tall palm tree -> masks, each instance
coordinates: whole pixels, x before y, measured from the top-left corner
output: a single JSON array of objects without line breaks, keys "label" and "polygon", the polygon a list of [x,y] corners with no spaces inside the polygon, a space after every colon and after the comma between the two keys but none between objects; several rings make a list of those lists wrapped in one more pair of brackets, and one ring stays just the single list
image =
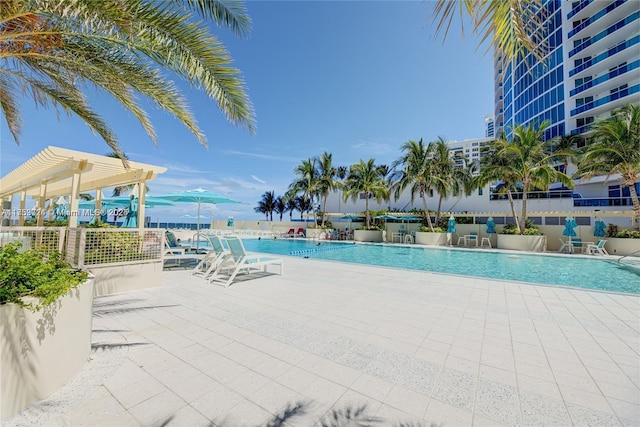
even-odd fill
[{"label": "tall palm tree", "polygon": [[[289,185],[288,194],[291,196],[302,195],[303,199],[308,200],[313,205],[315,199],[319,193],[319,176],[316,159],[308,158],[294,168],[295,180]],[[314,226],[317,225],[317,216],[316,209],[313,209],[314,215]]]},{"label": "tall palm tree", "polygon": [[280,221],[282,221],[284,213],[287,211],[286,203],[284,198],[280,196],[278,196],[275,200],[273,209],[279,216]]},{"label": "tall palm tree", "polygon": [[497,155],[500,157],[505,156],[507,160],[508,176],[508,181],[518,180],[522,187],[521,217],[519,226],[520,233],[524,233],[527,216],[527,208],[528,192],[535,190],[547,190],[552,182],[559,182],[570,188],[574,186],[573,180],[566,174],[555,169],[554,162],[556,158],[566,156],[573,157],[573,152],[556,152],[549,155],[549,146],[552,142],[543,142],[544,132],[549,122],[544,122],[537,127],[533,123],[527,126],[517,125],[512,128],[513,141],[502,139],[496,140]]},{"label": "tall palm tree", "polygon": [[294,220],[292,219],[294,211],[298,209],[298,204],[295,197],[293,197],[289,195],[285,195],[285,199],[286,209],[289,212],[290,216],[290,221]]},{"label": "tall palm tree", "polygon": [[66,1],[34,0],[26,1],[8,0],[0,2],[0,106],[9,129],[17,144],[22,130],[22,119],[18,103],[21,94],[29,94],[38,106],[53,107],[78,116],[117,153],[121,154],[117,138],[106,122],[91,106],[83,92],[89,86],[109,94],[138,120],[154,143],[157,139],[156,132],[140,101],[145,98],[173,115],[191,131],[199,142],[206,146],[206,137],[197,124],[181,92],[170,76],[176,76],[202,91],[216,103],[227,119],[254,132],[255,126],[253,108],[248,98],[243,80],[224,46],[209,30],[208,21],[229,28],[238,36],[248,35],[251,23],[241,0],[179,0],[171,1],[139,0],[88,0]]},{"label": "tall palm tree", "polygon": [[269,213],[266,206],[265,202],[261,200],[261,201],[258,202],[258,206],[254,207],[254,211],[265,215],[265,220],[268,221],[269,219]]},{"label": "tall palm tree", "polygon": [[343,188],[344,181],[348,174],[348,167],[344,166],[339,166],[336,170],[336,177],[338,180],[336,187],[339,193],[338,201],[339,205],[338,207],[338,211],[341,212],[340,202],[342,198],[342,196],[341,192]]},{"label": "tall palm tree", "polygon": [[385,168],[375,165],[375,160],[372,158],[365,162],[362,158],[358,163],[351,166],[344,185],[345,189],[343,194],[343,198],[345,202],[350,198],[355,202],[359,198],[361,193],[364,193],[365,205],[366,228],[370,228],[369,198],[374,197],[380,203],[384,200],[389,200],[389,190],[385,176]]},{"label": "tall palm tree", "polygon": [[[435,223],[438,224],[440,218],[442,203],[443,200],[451,196],[457,196],[462,190],[467,188],[467,184],[469,181],[469,174],[467,169],[459,167],[456,163],[456,157],[452,157],[450,148],[445,137],[439,136],[436,141],[432,143],[434,145],[433,152],[433,158],[436,174],[443,179],[434,181],[433,185],[439,196],[438,205],[435,218]],[[462,156],[464,161],[466,167],[466,157]]]},{"label": "tall palm tree", "polygon": [[415,199],[417,193],[422,200],[424,221],[433,232],[434,229],[427,203],[427,198],[428,194],[437,184],[443,186],[447,185],[445,181],[442,177],[438,175],[434,158],[434,144],[429,144],[425,145],[421,137],[420,141],[409,140],[401,146],[402,156],[397,159],[392,163],[391,188],[393,190],[396,201],[405,189],[410,188],[411,200],[412,204]]},{"label": "tall palm tree", "polygon": [[275,191],[268,191],[263,194],[258,206],[267,217],[266,220],[273,220],[273,213],[275,209],[276,200]]},{"label": "tall palm tree", "polygon": [[304,212],[310,212],[313,208],[313,204],[310,198],[303,196],[296,196],[295,199],[297,207],[297,208],[300,212],[300,219],[303,220],[303,216]]},{"label": "tall palm tree", "polygon": [[513,158],[513,154],[502,151],[502,147],[507,143],[505,133],[501,132],[499,139],[492,142],[481,148],[482,154],[477,170],[480,171],[473,181],[473,186],[477,188],[482,188],[491,182],[501,181],[501,186],[496,191],[500,194],[506,194],[509,201],[513,219],[518,233],[521,233],[519,219],[513,197],[513,193],[516,189],[518,184],[518,176],[512,172],[511,164],[517,160]]},{"label": "tall palm tree", "polygon": [[635,226],[640,231],[640,202],[636,188],[636,184],[640,179],[640,105],[630,104],[614,112],[611,117],[596,122],[591,126],[593,143],[589,145],[582,159],[578,164],[578,175],[582,178],[589,178],[599,175],[605,175],[609,177],[614,174],[620,174],[623,181],[623,187],[628,187],[635,215]]},{"label": "tall palm tree", "polygon": [[464,14],[471,18],[472,27],[471,32],[479,36],[481,44],[486,41],[490,41],[489,49],[494,48],[496,52],[501,52],[508,61],[530,52],[541,62],[545,57],[548,47],[545,41],[546,33],[543,23],[546,16],[543,6],[543,0],[502,0],[498,1],[476,0],[437,0],[433,12],[433,19],[437,24],[436,33],[443,32],[446,37],[454,16],[459,12],[462,23]]},{"label": "tall palm tree", "polygon": [[324,227],[326,215],[326,203],[330,192],[335,190],[338,184],[336,180],[337,170],[332,164],[332,154],[324,151],[317,160],[318,170],[318,192],[322,199],[322,217],[321,226]]}]

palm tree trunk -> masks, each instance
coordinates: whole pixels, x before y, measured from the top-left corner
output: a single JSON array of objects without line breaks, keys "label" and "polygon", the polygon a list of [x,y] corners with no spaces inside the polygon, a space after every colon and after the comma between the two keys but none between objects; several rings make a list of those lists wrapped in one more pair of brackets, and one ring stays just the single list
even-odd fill
[{"label": "palm tree trunk", "polygon": [[527,191],[523,191],[525,190],[523,188],[522,209],[522,214],[521,218],[522,224],[520,232],[523,234],[525,230],[526,225],[527,211]]},{"label": "palm tree trunk", "polygon": [[519,235],[521,232],[520,225],[518,217],[516,212],[512,194],[510,190],[511,189],[507,189],[507,193],[512,213],[518,233]]},{"label": "palm tree trunk", "polygon": [[630,194],[632,200],[633,210],[635,214],[635,229],[640,231],[640,202],[637,192],[635,188],[635,176],[634,179],[630,180],[626,182],[629,188]]},{"label": "palm tree trunk", "polygon": [[428,225],[432,233],[434,229],[430,216],[424,191],[421,195],[421,196],[423,203],[424,214],[426,218],[427,222]]},{"label": "palm tree trunk", "polygon": [[323,200],[322,219],[322,227],[324,227],[325,223],[326,207],[327,199],[328,195],[323,195]]},{"label": "palm tree trunk", "polygon": [[369,203],[368,193],[369,192],[365,192],[365,210],[366,224],[366,228],[369,229],[370,225]]},{"label": "palm tree trunk", "polygon": [[441,206],[443,198],[443,197],[440,193],[439,198],[439,199],[437,211],[435,219],[436,225],[438,224],[440,218],[441,210]]}]

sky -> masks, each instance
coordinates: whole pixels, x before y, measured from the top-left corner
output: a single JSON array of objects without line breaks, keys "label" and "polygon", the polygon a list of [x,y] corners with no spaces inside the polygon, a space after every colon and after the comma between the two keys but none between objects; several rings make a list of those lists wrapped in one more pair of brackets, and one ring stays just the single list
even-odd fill
[{"label": "sky", "polygon": [[[208,139],[208,148],[204,148],[180,122],[154,106],[146,104],[158,135],[157,148],[133,116],[106,96],[89,90],[87,95],[118,136],[122,147],[131,160],[167,167],[168,171],[149,183],[149,196],[201,187],[237,200],[242,203],[203,206],[203,214],[219,221],[230,216],[240,220],[263,219],[253,210],[266,190],[282,196],[294,177],[292,169],[303,160],[330,151],[336,167],[374,158],[378,164],[389,164],[400,155],[399,147],[409,139],[430,141],[439,136],[457,140],[484,137],[484,117],[493,113],[493,69],[491,55],[477,47],[477,40],[466,33],[464,38],[456,22],[445,41],[436,37],[432,16],[433,1],[248,1],[247,8],[253,23],[250,37],[239,38],[226,29],[212,26],[212,31],[226,46],[245,80],[256,114],[258,131],[254,135],[229,123],[214,102],[180,82],[192,110]],[[18,147],[8,131],[3,116],[0,120],[0,177],[50,145],[100,154],[109,153],[109,147],[81,121],[51,109],[36,108],[26,97],[21,105],[25,128]],[[185,214],[195,214],[195,205],[179,203],[175,207],[147,209],[153,221],[175,221]]]}]

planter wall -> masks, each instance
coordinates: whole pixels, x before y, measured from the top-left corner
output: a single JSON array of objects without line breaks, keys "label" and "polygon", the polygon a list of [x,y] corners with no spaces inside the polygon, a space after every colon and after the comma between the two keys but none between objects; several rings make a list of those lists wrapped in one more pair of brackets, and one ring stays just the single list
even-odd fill
[{"label": "planter wall", "polygon": [[547,247],[547,238],[545,235],[537,236],[520,235],[498,234],[497,237],[497,247],[500,249],[516,250],[520,251],[537,252],[545,252]]},{"label": "planter wall", "polygon": [[[605,248],[610,255],[616,255],[620,256],[629,255],[633,254],[635,252],[640,251],[640,239],[620,238],[613,238],[603,237],[606,241]],[[594,242],[596,243],[599,238],[595,237]],[[640,256],[640,254],[635,254],[635,256]]]},{"label": "planter wall", "polygon": [[46,307],[35,313],[13,304],[0,305],[0,364],[2,368],[2,378],[0,390],[0,420],[4,420],[20,412],[35,402],[48,396],[67,382],[80,371],[86,362],[91,350],[92,309],[94,286],[92,278],[85,283],[74,289],[51,305]]},{"label": "planter wall", "polygon": [[382,230],[354,230],[354,240],[364,242],[374,242],[378,243],[383,241],[383,234]]},{"label": "planter wall", "polygon": [[100,296],[142,289],[158,287],[161,286],[162,279],[163,263],[161,262],[152,262],[99,267],[89,267],[90,271],[95,277],[95,296]]},{"label": "planter wall", "polygon": [[447,233],[429,232],[416,232],[415,237],[415,244],[431,245],[442,246],[446,246],[448,241],[447,238]]}]

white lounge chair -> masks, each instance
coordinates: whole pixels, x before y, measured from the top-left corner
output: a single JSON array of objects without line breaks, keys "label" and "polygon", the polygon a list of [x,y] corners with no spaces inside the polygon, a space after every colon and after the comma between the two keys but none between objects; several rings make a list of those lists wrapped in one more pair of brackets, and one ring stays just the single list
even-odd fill
[{"label": "white lounge chair", "polygon": [[224,247],[222,240],[219,236],[211,235],[206,237],[211,248],[196,266],[192,272],[192,274],[202,276],[205,278],[209,277],[221,263],[225,255],[230,254],[229,250]]},{"label": "white lounge chair", "polygon": [[248,274],[258,271],[262,271],[266,272],[268,265],[279,265],[279,274],[283,275],[283,260],[280,258],[274,258],[259,254],[248,254],[245,249],[240,239],[234,236],[230,236],[226,240],[230,253],[225,254],[219,265],[211,275],[209,279],[209,283],[218,283],[223,284],[225,288],[229,286],[240,272],[244,272]]},{"label": "white lounge chair", "polygon": [[609,255],[605,248],[605,243],[606,245],[607,240],[599,240],[597,244],[589,244],[587,247],[587,253],[595,255],[596,254],[603,255]]}]

